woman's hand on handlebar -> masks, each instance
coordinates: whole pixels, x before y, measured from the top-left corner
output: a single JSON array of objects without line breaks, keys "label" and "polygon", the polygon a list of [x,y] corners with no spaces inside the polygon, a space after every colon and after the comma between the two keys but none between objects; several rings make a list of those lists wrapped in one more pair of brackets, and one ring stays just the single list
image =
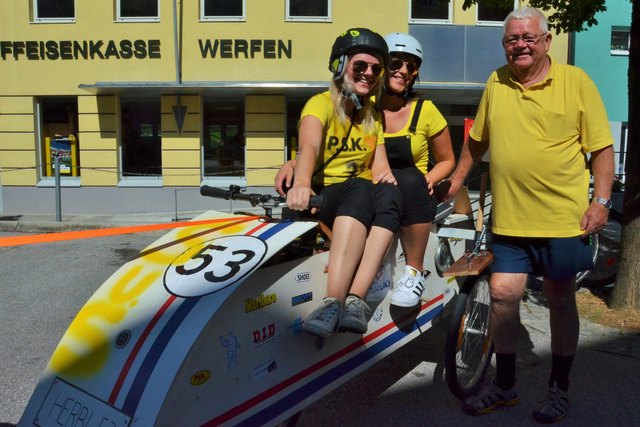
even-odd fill
[{"label": "woman's hand on handlebar", "polygon": [[289,160],[281,166],[275,177],[275,188],[278,193],[282,196],[286,196],[288,190],[291,188],[294,174],[295,160]]},{"label": "woman's hand on handlebar", "polygon": [[[315,194],[311,188],[307,186],[294,186],[290,188],[286,195],[288,207],[294,210],[302,211],[309,208],[309,200],[310,196]],[[312,212],[316,211],[314,209]]]}]

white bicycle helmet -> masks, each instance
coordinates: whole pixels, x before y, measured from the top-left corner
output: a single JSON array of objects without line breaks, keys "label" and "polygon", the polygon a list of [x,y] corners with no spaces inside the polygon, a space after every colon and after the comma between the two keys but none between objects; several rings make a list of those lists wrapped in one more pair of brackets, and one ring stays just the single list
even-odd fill
[{"label": "white bicycle helmet", "polygon": [[390,54],[400,52],[410,54],[416,57],[417,59],[418,66],[421,65],[423,58],[423,50],[421,45],[415,37],[405,33],[394,32],[387,35],[384,38],[387,44]]}]

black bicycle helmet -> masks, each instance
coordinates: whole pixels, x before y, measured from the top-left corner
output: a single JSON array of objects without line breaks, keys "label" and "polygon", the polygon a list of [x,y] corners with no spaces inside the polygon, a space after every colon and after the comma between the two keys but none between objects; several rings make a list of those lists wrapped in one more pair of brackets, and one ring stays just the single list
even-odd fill
[{"label": "black bicycle helmet", "polygon": [[359,52],[370,53],[381,57],[382,61],[382,65],[386,67],[388,56],[388,47],[383,37],[377,33],[366,28],[351,28],[338,36],[333,44],[329,61],[329,69],[334,75],[334,79],[339,79],[342,75],[347,57],[350,53]]}]

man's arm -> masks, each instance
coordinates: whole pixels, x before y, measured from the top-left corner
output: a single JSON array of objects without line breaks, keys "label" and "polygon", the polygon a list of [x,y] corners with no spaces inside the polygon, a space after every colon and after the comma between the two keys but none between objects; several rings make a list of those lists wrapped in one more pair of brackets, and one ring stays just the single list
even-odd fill
[{"label": "man's arm", "polygon": [[446,199],[449,200],[453,198],[462,186],[469,173],[480,161],[489,148],[489,141],[476,141],[470,137],[464,142],[457,166],[450,178],[451,186],[447,195]]},{"label": "man's arm", "polygon": [[[612,145],[591,153],[591,164],[592,174],[594,178],[594,187],[593,198],[598,197],[607,199],[611,199],[611,191],[613,183],[614,173],[614,151]],[[581,221],[581,229],[584,230],[584,235],[592,234],[601,230],[607,223],[609,211],[606,207],[596,201],[592,201],[586,211]]]}]

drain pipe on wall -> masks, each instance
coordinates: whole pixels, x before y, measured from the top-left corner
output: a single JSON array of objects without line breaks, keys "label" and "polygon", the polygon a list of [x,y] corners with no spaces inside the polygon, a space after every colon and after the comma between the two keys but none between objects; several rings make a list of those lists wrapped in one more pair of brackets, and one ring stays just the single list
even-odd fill
[{"label": "drain pipe on wall", "polygon": [[[176,77],[176,83],[179,87],[182,81],[181,76],[181,54],[182,50],[180,33],[182,30],[182,3],[180,3],[180,12],[179,14],[177,4],[178,0],[174,0],[173,3],[174,27],[174,48]],[[176,95],[176,104],[172,108],[177,127],[178,134],[182,134],[182,130],[186,113],[186,106],[181,106],[181,96],[179,92]]]}]

